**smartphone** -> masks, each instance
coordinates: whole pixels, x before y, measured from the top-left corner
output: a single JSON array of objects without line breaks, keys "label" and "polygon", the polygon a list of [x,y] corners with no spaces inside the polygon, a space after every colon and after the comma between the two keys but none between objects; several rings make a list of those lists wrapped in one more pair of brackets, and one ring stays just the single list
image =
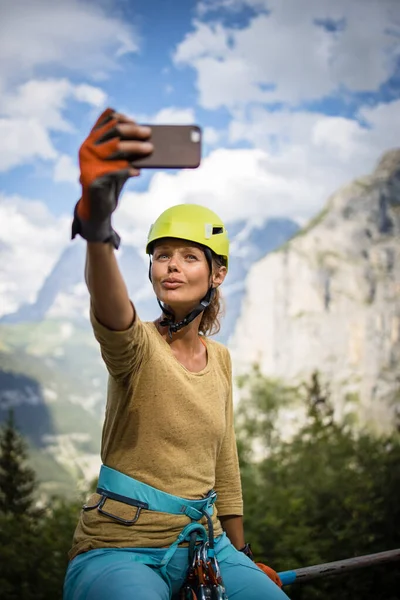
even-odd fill
[{"label": "smartphone", "polygon": [[202,135],[201,128],[196,125],[147,125],[153,131],[149,140],[155,146],[152,154],[142,158],[136,158],[130,163],[135,167],[139,168],[170,169],[182,169],[186,168],[191,169],[197,168],[201,163]]}]

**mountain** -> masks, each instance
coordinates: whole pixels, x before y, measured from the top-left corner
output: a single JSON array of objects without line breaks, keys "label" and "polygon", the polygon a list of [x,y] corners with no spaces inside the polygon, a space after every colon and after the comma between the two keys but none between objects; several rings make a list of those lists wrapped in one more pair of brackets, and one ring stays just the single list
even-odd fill
[{"label": "mountain", "polygon": [[[62,304],[63,295],[73,293],[77,298],[83,283],[83,277],[85,257],[83,244],[74,244],[70,243],[66,248],[61,255],[50,274],[45,280],[40,290],[34,303],[21,305],[14,313],[4,315],[0,320],[1,323],[6,323],[39,322],[52,314],[52,309],[57,315],[57,307]],[[76,320],[79,311],[73,312],[74,307],[70,306],[69,311]]]},{"label": "mountain", "polygon": [[[77,481],[88,481],[96,475],[100,464],[99,449],[107,386],[107,374],[88,321],[89,297],[84,280],[85,246],[82,240],[76,240],[67,246],[39,290],[35,302],[22,305],[13,313],[4,315],[0,320],[0,423],[6,419],[9,409],[13,409],[17,425],[29,443],[33,466],[39,475],[44,491],[70,493],[75,490]],[[287,219],[273,219],[262,223],[239,222],[231,225],[232,253],[229,274],[225,287],[228,308],[220,339],[226,340],[233,329],[242,302],[246,273],[254,262],[289,239],[298,229],[297,224]],[[122,244],[117,256],[130,295],[142,319],[149,320],[159,315],[159,309],[148,278],[148,257],[129,244]]]},{"label": "mountain", "polygon": [[[0,320],[0,323],[40,322],[48,318],[53,319],[66,319],[76,322],[82,322],[88,324],[88,314],[89,298],[84,278],[85,254],[85,245],[82,240],[77,240],[68,244],[40,289],[34,303],[21,305],[14,313],[4,315]],[[145,270],[142,259],[134,246],[125,245],[118,255],[121,271],[128,273],[127,284],[134,298],[147,282],[146,268]]]},{"label": "mountain", "polygon": [[0,422],[7,418],[9,410],[13,410],[17,426],[29,444],[33,465],[42,483],[42,489],[48,492],[59,491],[69,494],[75,492],[77,480],[89,480],[94,477],[99,465],[99,445],[106,393],[106,378],[95,339],[71,323],[55,321],[38,323],[10,324],[0,324]]},{"label": "mountain", "polygon": [[265,375],[281,378],[291,383],[307,380],[313,371],[318,370],[329,385],[337,414],[346,410],[346,400],[351,401],[360,422],[378,431],[390,428],[400,413],[400,194],[400,148],[385,154],[372,174],[351,183],[333,195],[324,208],[306,227],[280,248],[264,257],[251,268],[245,283],[244,299],[230,344],[234,361],[238,372],[247,370],[250,364],[257,362]]},{"label": "mountain", "polygon": [[240,314],[245,291],[245,282],[249,269],[264,256],[278,248],[298,231],[299,227],[293,220],[275,218],[260,224],[248,223],[239,223],[233,231],[228,232],[232,240],[229,272],[223,287],[223,296],[226,301],[226,312],[222,324],[221,332],[215,338],[226,344],[234,329],[235,325]]}]

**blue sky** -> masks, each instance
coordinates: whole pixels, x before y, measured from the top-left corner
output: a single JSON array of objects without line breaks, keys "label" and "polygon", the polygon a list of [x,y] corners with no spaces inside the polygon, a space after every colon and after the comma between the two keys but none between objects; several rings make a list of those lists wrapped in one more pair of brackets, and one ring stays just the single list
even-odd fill
[{"label": "blue sky", "polygon": [[321,208],[329,195],[347,181],[372,171],[382,153],[400,143],[400,5],[398,0],[211,0],[96,1],[78,0],[17,0],[0,6],[0,219],[8,228],[0,233],[0,314],[32,297],[68,241],[70,215],[80,190],[77,181],[77,150],[100,110],[110,105],[145,122],[199,123],[204,131],[203,165],[197,171],[169,172],[144,172],[141,178],[128,183],[115,220],[124,240],[140,245],[153,219],[166,207],[181,202],[196,201],[213,207],[227,221],[287,216],[304,223]]}]

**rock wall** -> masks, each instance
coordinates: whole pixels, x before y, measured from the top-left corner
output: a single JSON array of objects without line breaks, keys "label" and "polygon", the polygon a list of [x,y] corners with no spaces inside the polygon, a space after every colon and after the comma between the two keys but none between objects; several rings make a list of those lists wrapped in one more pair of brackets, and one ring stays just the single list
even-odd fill
[{"label": "rock wall", "polygon": [[341,414],[350,398],[361,421],[378,430],[393,426],[400,401],[400,150],[394,150],[384,155],[373,174],[346,186],[331,197],[322,212],[291,240],[277,251],[265,257],[252,267],[246,281],[246,291],[241,313],[230,345],[237,372],[246,370],[251,363],[258,362],[264,374],[292,382],[307,379],[316,368],[329,384],[337,413]]}]

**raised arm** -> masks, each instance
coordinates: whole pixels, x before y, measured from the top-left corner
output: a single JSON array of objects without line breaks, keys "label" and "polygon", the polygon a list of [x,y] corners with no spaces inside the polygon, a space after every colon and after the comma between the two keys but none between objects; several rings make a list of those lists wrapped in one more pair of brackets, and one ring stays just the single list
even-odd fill
[{"label": "raised arm", "polygon": [[133,305],[129,298],[126,286],[118,265],[114,248],[111,244],[97,243],[88,243],[87,248],[85,274],[85,278],[90,294],[93,312],[99,321],[110,330],[121,331],[128,329],[134,321],[135,313]]}]

